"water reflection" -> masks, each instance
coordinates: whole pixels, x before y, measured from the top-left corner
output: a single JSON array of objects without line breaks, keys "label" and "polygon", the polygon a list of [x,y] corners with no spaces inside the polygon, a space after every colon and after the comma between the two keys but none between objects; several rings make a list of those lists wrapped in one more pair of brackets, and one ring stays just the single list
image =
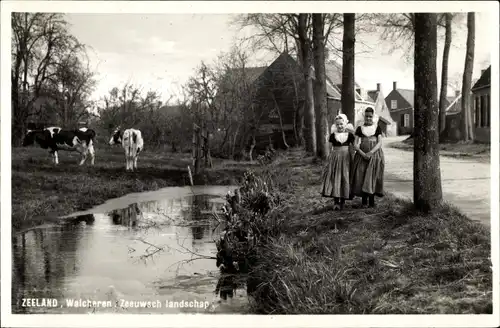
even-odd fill
[{"label": "water reflection", "polygon": [[134,203],[123,209],[119,209],[112,211],[109,215],[112,220],[113,224],[118,225],[129,227],[136,227],[137,225],[138,218],[142,213],[137,203]]},{"label": "water reflection", "polygon": [[206,227],[202,226],[195,226],[191,227],[191,230],[193,238],[193,243],[195,243],[195,240],[203,240],[205,230],[207,230]]},{"label": "water reflection", "polygon": [[[206,220],[213,209],[219,207],[221,198],[207,195],[196,195],[187,197],[169,198],[159,201],[151,200],[128,204],[119,209],[74,217],[60,225],[35,229],[13,236],[12,297],[13,313],[87,313],[92,311],[101,312],[149,313],[157,311],[161,313],[206,312],[207,309],[180,308],[164,309],[96,309],[59,307],[55,308],[28,308],[20,306],[21,298],[56,298],[61,302],[68,298],[85,299],[100,301],[115,301],[121,298],[132,300],[208,300],[213,301],[218,271],[212,258],[217,253],[213,241],[221,232],[223,227],[213,220]],[[208,258],[193,261],[194,254],[200,254]],[[223,196],[227,190],[222,189],[218,194]],[[158,229],[142,229],[153,225]],[[233,312],[230,307],[220,311]]]},{"label": "water reflection", "polygon": [[75,220],[59,226],[29,230],[16,236],[13,242],[13,264],[12,268],[13,276],[13,298],[12,302],[13,307],[19,307],[22,298],[57,298],[61,296],[65,276],[78,274],[79,270],[78,260],[75,256],[86,225],[80,222],[91,221],[88,216],[79,220]]}]

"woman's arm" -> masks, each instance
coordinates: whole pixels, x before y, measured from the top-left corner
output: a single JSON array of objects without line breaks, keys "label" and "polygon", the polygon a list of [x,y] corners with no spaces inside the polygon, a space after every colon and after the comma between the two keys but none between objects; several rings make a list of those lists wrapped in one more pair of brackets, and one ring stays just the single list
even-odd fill
[{"label": "woman's arm", "polygon": [[382,136],[379,134],[377,137],[377,143],[369,153],[369,155],[373,154],[374,153],[382,147]]},{"label": "woman's arm", "polygon": [[361,143],[360,137],[355,135],[355,139],[353,145],[354,150],[359,153],[362,157],[366,158],[366,154],[360,149],[360,141]]}]

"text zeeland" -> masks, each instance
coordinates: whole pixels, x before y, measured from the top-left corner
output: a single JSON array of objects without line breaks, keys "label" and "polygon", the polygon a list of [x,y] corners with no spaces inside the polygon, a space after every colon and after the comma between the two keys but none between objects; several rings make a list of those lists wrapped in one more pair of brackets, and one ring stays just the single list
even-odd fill
[{"label": "text zeeland", "polygon": [[22,301],[21,306],[24,307],[57,307],[59,304],[57,299],[49,298],[23,298]]}]

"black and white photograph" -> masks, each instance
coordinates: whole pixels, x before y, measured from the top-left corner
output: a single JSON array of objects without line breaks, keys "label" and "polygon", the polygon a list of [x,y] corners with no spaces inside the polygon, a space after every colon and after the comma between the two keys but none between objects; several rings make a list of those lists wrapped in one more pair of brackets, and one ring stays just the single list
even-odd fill
[{"label": "black and white photograph", "polygon": [[500,326],[499,306],[499,111],[498,84],[499,4],[495,1],[460,2],[431,1],[1,1],[1,301],[2,327],[130,326],[253,327],[452,327]]}]

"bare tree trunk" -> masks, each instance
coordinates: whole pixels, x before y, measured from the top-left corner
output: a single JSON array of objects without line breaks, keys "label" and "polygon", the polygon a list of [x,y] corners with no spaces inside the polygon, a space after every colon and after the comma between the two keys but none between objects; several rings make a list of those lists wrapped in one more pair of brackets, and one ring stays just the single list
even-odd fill
[{"label": "bare tree trunk", "polygon": [[302,137],[303,139],[302,132],[302,125],[300,125],[301,111],[299,104],[300,104],[296,78],[295,74],[292,74],[293,78],[292,79],[294,90],[294,112],[293,125],[295,142],[296,146],[301,146],[302,144]]},{"label": "bare tree trunk", "polygon": [[355,71],[354,67],[355,63],[355,57],[354,53],[355,49],[355,13],[344,13],[343,52],[342,80],[341,101],[342,111],[347,117],[350,122],[355,123]]},{"label": "bare tree trunk", "polygon": [[256,145],[255,133],[254,135],[253,133],[252,138],[252,143],[250,147],[249,153],[249,157],[250,161],[253,161],[253,151]]},{"label": "bare tree trunk", "polygon": [[460,129],[461,127],[461,139],[465,141],[472,140],[473,136],[469,134],[470,130],[469,126],[472,125],[470,120],[468,119],[470,116],[468,112],[470,111],[470,91],[472,82],[475,40],[475,16],[474,12],[469,12],[467,15],[467,35],[466,52],[465,65],[464,69],[462,87],[461,110]]},{"label": "bare tree trunk", "polygon": [[307,24],[308,14],[299,14],[299,36],[302,55],[302,59],[303,71],[305,79],[305,106],[304,110],[305,140],[305,144],[306,152],[312,154],[316,154],[316,140],[315,123],[314,100],[314,96],[312,74],[311,42],[307,34]]},{"label": "bare tree trunk", "polygon": [[327,109],[326,86],[325,52],[324,20],[324,14],[312,14],[313,33],[314,53],[314,57],[316,77],[316,85],[317,85],[315,98],[315,102],[317,110],[316,117],[317,156],[322,159],[326,159],[329,151],[326,138],[327,132]]},{"label": "bare tree trunk", "polygon": [[436,14],[415,14],[415,29],[414,76],[415,92],[414,97],[415,109],[414,116],[415,120],[414,129],[414,166],[413,170],[414,182],[414,205],[417,210],[427,212],[434,210],[442,202],[442,194],[439,153],[439,114],[437,98],[437,78],[436,74],[437,42],[437,19]]},{"label": "bare tree trunk", "polygon": [[231,158],[234,158],[236,145],[237,140],[239,133],[240,128],[240,124],[239,122],[236,130],[234,134],[231,149]]},{"label": "bare tree trunk", "polygon": [[449,55],[451,46],[452,38],[452,13],[445,13],[445,43],[443,53],[442,67],[441,82],[440,97],[439,104],[439,133],[442,134],[446,127],[446,108],[448,77],[448,67]]},{"label": "bare tree trunk", "polygon": [[283,123],[281,112],[279,105],[273,92],[271,90],[271,95],[273,99],[275,108],[277,112],[280,122],[280,126],[282,138],[285,148],[286,149],[288,149],[290,147],[287,142],[286,140],[286,136],[284,128]]}]

